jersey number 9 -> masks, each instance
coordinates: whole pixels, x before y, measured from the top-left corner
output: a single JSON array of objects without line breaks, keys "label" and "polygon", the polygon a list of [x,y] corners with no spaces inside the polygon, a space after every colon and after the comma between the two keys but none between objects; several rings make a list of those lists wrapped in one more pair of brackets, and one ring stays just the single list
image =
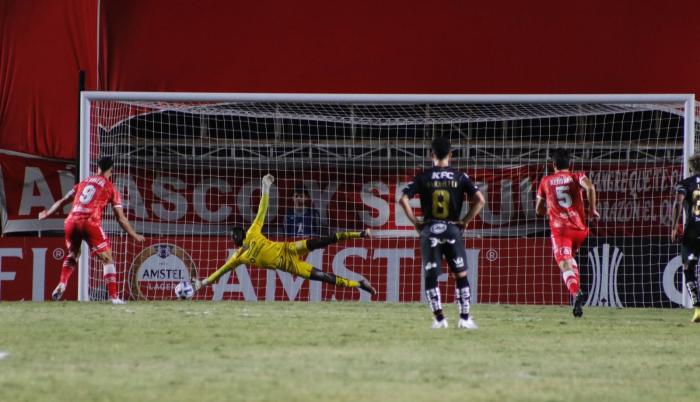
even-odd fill
[{"label": "jersey number 9", "polygon": [[83,204],[87,204],[91,201],[94,196],[96,191],[95,187],[91,185],[87,185],[83,190],[79,198],[79,201]]}]

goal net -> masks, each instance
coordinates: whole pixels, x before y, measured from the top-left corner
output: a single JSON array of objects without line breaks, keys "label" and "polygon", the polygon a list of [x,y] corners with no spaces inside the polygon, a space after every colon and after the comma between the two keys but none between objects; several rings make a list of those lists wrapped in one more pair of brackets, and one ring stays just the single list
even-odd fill
[{"label": "goal net", "polygon": [[[547,220],[535,216],[534,207],[538,181],[552,170],[549,155],[554,148],[568,148],[573,156],[573,170],[584,171],[597,187],[601,219],[590,222],[591,234],[577,256],[588,305],[623,307],[677,307],[684,303],[679,246],[669,241],[673,187],[684,175],[684,160],[692,151],[695,138],[692,98],[681,96],[411,96],[85,93],[83,97],[81,178],[95,171],[97,158],[110,155],[115,160],[113,180],[123,196],[125,211],[136,230],[148,238],[144,244],[136,244],[120,229],[111,212],[105,211],[103,226],[112,243],[120,290],[126,299],[151,300],[174,299],[173,288],[179,281],[209,276],[235,252],[228,234],[233,227],[248,228],[256,214],[262,176],[269,172],[276,177],[262,234],[275,241],[293,241],[370,227],[373,237],[337,243],[303,257],[315,267],[351,279],[368,279],[379,291],[374,301],[416,302],[425,300],[418,235],[397,204],[402,189],[420,170],[431,166],[429,145],[433,136],[449,136],[453,146],[452,166],[466,172],[478,185],[488,202],[478,218],[465,231],[468,270],[474,303],[567,304],[570,300],[552,256]],[[370,300],[366,293],[305,280],[280,271],[240,265],[195,296],[199,300]],[[106,297],[100,262],[86,258],[81,263],[80,299],[100,300]],[[444,265],[439,284],[447,302],[454,300],[454,284]],[[410,202],[419,211],[418,197]]]}]

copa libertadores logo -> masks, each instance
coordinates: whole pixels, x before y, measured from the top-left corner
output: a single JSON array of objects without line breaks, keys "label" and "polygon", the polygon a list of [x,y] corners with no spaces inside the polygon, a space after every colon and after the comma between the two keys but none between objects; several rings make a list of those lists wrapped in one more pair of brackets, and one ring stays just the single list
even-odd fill
[{"label": "copa libertadores logo", "polygon": [[596,306],[623,307],[619,297],[617,285],[617,274],[623,255],[620,249],[609,244],[603,244],[602,247],[595,247],[589,251],[588,256],[593,276],[592,284],[588,293],[587,306]]},{"label": "copa libertadores logo", "polygon": [[161,299],[174,298],[173,288],[181,281],[187,281],[197,276],[197,270],[193,260],[182,248],[172,244],[155,244],[144,249],[135,258],[129,271],[129,286],[132,297],[138,300],[149,299]]}]

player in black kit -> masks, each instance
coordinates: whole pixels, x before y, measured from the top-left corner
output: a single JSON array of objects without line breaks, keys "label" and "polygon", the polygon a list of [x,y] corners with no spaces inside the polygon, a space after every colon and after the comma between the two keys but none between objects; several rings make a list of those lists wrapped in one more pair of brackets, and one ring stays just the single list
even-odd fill
[{"label": "player in black kit", "polygon": [[[449,167],[452,155],[449,139],[437,136],[431,143],[433,167],[418,174],[403,190],[399,203],[420,234],[422,265],[424,271],[426,295],[435,318],[432,328],[447,328],[447,323],[442,310],[440,293],[438,283],[442,256],[444,256],[456,282],[456,296],[459,307],[460,319],[457,328],[477,329],[478,327],[469,314],[470,302],[469,282],[467,278],[466,253],[462,233],[466,227],[478,214],[486,202],[478,188],[466,174]],[[415,194],[419,194],[423,220],[417,220],[409,201]],[[471,204],[468,214],[462,219],[460,216],[465,194],[469,197]]]},{"label": "player in black kit", "polygon": [[[681,238],[681,252],[685,278],[685,284],[694,306],[694,315],[691,322],[700,322],[700,303],[698,299],[698,285],[696,269],[700,255],[700,154],[694,154],[689,159],[688,163],[692,175],[678,183],[676,190],[676,197],[673,205],[671,238],[674,242]],[[685,209],[686,215],[685,226],[680,225],[681,208]]]}]

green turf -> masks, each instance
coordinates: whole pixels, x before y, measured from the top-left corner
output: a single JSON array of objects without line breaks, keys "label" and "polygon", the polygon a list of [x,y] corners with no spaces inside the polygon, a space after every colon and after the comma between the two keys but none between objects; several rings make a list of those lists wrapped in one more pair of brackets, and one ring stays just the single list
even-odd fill
[{"label": "green turf", "polygon": [[10,354],[0,361],[0,401],[199,401],[204,400],[393,401],[508,400],[545,401],[697,401],[700,397],[697,345],[700,340],[700,325],[689,323],[689,310],[621,309],[586,309],[584,319],[573,319],[568,308],[477,305],[473,311],[481,329],[473,332],[456,329],[456,306],[446,306],[452,326],[446,330],[429,330],[430,316],[427,306],[414,304],[186,302],[131,303],[126,306],[71,302],[63,303],[0,303],[0,350]]}]

